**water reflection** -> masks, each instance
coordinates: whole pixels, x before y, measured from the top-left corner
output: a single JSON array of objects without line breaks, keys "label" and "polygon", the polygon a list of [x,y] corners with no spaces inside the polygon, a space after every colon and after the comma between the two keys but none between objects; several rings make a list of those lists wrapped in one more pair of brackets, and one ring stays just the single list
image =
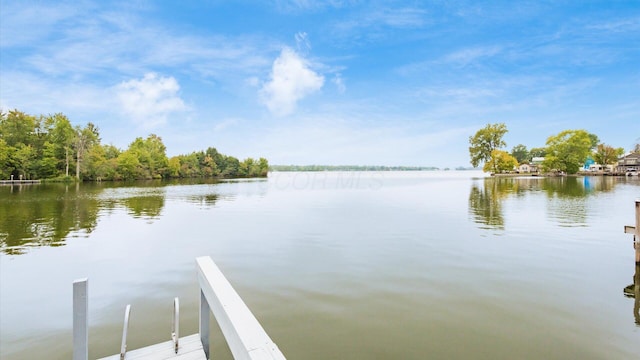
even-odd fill
[{"label": "water reflection", "polygon": [[508,192],[502,187],[505,185],[513,185],[515,182],[491,181],[485,181],[481,184],[475,182],[472,186],[469,198],[469,209],[473,216],[476,223],[484,225],[481,228],[489,228],[504,229],[504,217],[502,207],[502,198],[507,196]]},{"label": "water reflection", "polygon": [[469,201],[469,212],[477,224],[484,229],[504,229],[503,202],[509,198],[520,198],[531,192],[544,192],[547,196],[548,215],[562,226],[587,226],[587,198],[591,195],[612,191],[617,183],[628,181],[624,178],[606,177],[599,177],[556,177],[552,178],[542,177],[493,177],[473,182],[470,190]]},{"label": "water reflection", "polygon": [[163,195],[154,195],[150,196],[139,196],[127,198],[122,201],[129,211],[129,213],[135,218],[155,219],[159,217],[164,206],[165,196]]},{"label": "water reflection", "polygon": [[214,193],[210,194],[196,195],[189,197],[189,199],[188,200],[193,203],[199,204],[203,206],[214,206],[215,204],[219,199],[219,195]]},{"label": "water reflection", "polygon": [[71,232],[83,231],[85,235],[91,233],[97,225],[98,213],[98,201],[89,193],[79,197],[75,188],[43,185],[37,186],[7,187],[0,187],[0,251],[9,254],[16,255],[25,253],[28,246],[55,246],[64,245],[63,240],[69,236]]},{"label": "water reflection", "polygon": [[[97,227],[100,216],[105,212],[110,212],[117,209],[125,209],[130,216],[149,221],[160,218],[164,207],[168,185],[177,185],[173,182],[150,181],[131,184],[105,183],[101,184],[48,184],[24,186],[0,186],[0,252],[10,255],[23,255],[32,247],[65,245],[65,240],[70,237],[87,237]],[[207,193],[198,197],[197,202],[213,206],[219,196],[210,189],[210,182],[204,185],[202,181],[189,181],[186,185],[199,185],[208,186]],[[192,202],[196,199],[182,199]]]},{"label": "water reflection", "polygon": [[623,291],[624,296],[630,298],[634,298],[634,302],[633,313],[636,325],[640,327],[640,264],[636,264],[635,269],[635,274],[633,278],[633,283],[625,287]]}]

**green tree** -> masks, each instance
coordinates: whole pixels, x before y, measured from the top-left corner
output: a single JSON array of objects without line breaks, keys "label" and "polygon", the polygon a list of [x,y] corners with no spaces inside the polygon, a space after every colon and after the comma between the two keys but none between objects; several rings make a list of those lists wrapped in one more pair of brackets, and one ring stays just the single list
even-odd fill
[{"label": "green tree", "polygon": [[134,140],[129,146],[128,150],[135,154],[141,166],[141,172],[138,176],[145,179],[156,178],[161,178],[166,175],[168,168],[168,159],[166,155],[166,148],[160,137],[154,134],[150,134],[146,139],[139,137]]},{"label": "green tree", "polygon": [[57,164],[58,170],[64,173],[65,176],[69,177],[69,171],[70,163],[73,157],[73,146],[76,134],[74,129],[69,120],[66,116],[58,112],[57,114],[51,115],[45,118],[45,126],[48,130],[48,136],[49,140],[53,146],[54,156],[55,158],[61,160]]},{"label": "green tree", "polygon": [[14,169],[13,164],[11,157],[12,154],[15,153],[15,148],[8,146],[5,140],[0,136],[0,179],[9,179]]},{"label": "green tree", "polygon": [[0,136],[4,139],[8,146],[16,147],[20,144],[25,145],[32,145],[38,124],[36,117],[24,113],[17,110],[12,110],[7,113],[0,112]]},{"label": "green tree", "polygon": [[21,143],[17,147],[14,155],[14,163],[15,167],[18,172],[18,175],[22,175],[23,179],[31,179],[34,172],[34,165],[36,157],[36,153],[34,149],[31,145],[25,145]]},{"label": "green tree", "polygon": [[545,157],[546,153],[546,148],[540,147],[538,148],[534,148],[530,149],[529,154],[531,158],[531,159],[535,157]]},{"label": "green tree", "polygon": [[233,178],[238,176],[240,167],[240,163],[238,159],[232,156],[226,156],[224,161],[226,165],[225,169],[222,171],[221,176],[229,178]]},{"label": "green tree", "polygon": [[596,149],[597,146],[600,142],[598,136],[594,134],[590,133],[588,133],[588,134],[590,141],[591,146],[590,149],[592,150]]},{"label": "green tree", "polygon": [[522,144],[518,144],[512,148],[511,155],[512,156],[516,159],[518,163],[522,164],[523,163],[528,163],[530,159],[530,155],[528,150],[526,146]]},{"label": "green tree", "polygon": [[51,142],[47,140],[44,144],[42,151],[36,166],[37,170],[38,176],[42,178],[49,178],[57,176],[58,170],[58,165],[60,161],[56,156],[56,145]]},{"label": "green tree", "polygon": [[168,176],[171,177],[176,178],[180,177],[180,171],[181,165],[179,156],[174,156],[168,160]]},{"label": "green tree", "polygon": [[113,180],[117,177],[118,159],[120,152],[117,148],[112,145],[95,145],[87,152],[86,159],[86,175],[91,180]]},{"label": "green tree", "polygon": [[80,175],[82,162],[87,151],[91,149],[91,147],[98,143],[100,141],[98,128],[92,123],[90,121],[83,129],[79,126],[75,127],[76,136],[74,140],[74,145],[76,152],[76,178],[80,181]]},{"label": "green tree", "polygon": [[624,153],[624,149],[620,148],[617,149],[610,146],[602,143],[597,146],[594,154],[593,154],[595,162],[599,164],[604,165],[615,164],[620,156]]},{"label": "green tree", "polygon": [[269,168],[269,164],[267,159],[265,158],[260,158],[258,162],[258,175],[256,176],[263,177],[267,177]]},{"label": "green tree", "polygon": [[565,130],[556,135],[549,137],[546,142],[547,148],[547,153],[543,165],[548,170],[554,170],[563,171],[570,174],[576,173],[584,163],[591,151],[592,139],[585,130]]},{"label": "green tree", "polygon": [[139,178],[141,171],[142,167],[139,160],[137,156],[133,151],[128,150],[123,152],[118,156],[117,161],[117,171],[119,176],[115,176],[123,180],[133,180]]},{"label": "green tree", "polygon": [[492,151],[500,148],[506,146],[506,144],[502,138],[508,131],[504,123],[499,123],[497,124],[489,124],[485,127],[477,131],[475,135],[469,137],[469,142],[471,146],[469,148],[471,163],[474,167],[478,167],[481,162],[487,163],[490,160]]},{"label": "green tree", "polygon": [[483,171],[488,172],[499,173],[511,171],[519,165],[515,157],[511,156],[510,154],[505,151],[499,150],[493,150],[491,154],[491,158],[485,164]]}]

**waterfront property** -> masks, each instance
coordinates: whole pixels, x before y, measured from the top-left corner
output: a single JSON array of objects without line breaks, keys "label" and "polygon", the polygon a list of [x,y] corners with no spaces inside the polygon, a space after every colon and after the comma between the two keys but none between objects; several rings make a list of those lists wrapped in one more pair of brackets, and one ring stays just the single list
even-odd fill
[{"label": "waterfront property", "polygon": [[630,173],[636,173],[640,172],[640,153],[632,153],[624,156],[619,159],[618,164],[616,168],[616,172],[621,174]]}]

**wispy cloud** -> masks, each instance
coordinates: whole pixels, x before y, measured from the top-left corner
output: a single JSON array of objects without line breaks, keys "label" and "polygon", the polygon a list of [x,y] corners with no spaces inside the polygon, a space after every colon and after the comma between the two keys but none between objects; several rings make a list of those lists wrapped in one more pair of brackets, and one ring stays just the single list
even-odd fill
[{"label": "wispy cloud", "polygon": [[417,30],[425,28],[431,21],[428,15],[428,11],[419,7],[402,7],[380,6],[373,5],[371,6],[361,6],[356,10],[350,13],[345,17],[336,19],[330,26],[329,31],[333,41],[343,42],[362,45],[371,42],[376,42],[382,39],[393,39],[393,35],[395,31]]},{"label": "wispy cloud", "polygon": [[35,3],[7,2],[3,1],[0,13],[0,47],[3,48],[11,46],[24,46],[35,40],[48,39],[55,28],[60,22],[72,19],[85,10],[83,4],[59,4]]},{"label": "wispy cloud", "polygon": [[166,122],[169,115],[176,112],[181,112],[187,110],[187,107],[178,94],[180,88],[178,83],[174,77],[163,77],[153,73],[148,73],[141,79],[134,79],[127,81],[121,83],[115,87],[115,91],[125,114],[131,117],[146,128],[152,128]]},{"label": "wispy cloud", "polygon": [[459,50],[449,54],[439,61],[445,63],[450,63],[461,66],[466,66],[479,60],[493,57],[497,55],[501,52],[501,46],[485,46],[481,47],[472,47]]},{"label": "wispy cloud", "polygon": [[336,87],[339,93],[343,94],[346,90],[346,86],[341,74],[340,73],[336,73],[332,79],[332,81]]},{"label": "wispy cloud", "polygon": [[284,48],[277,59],[274,61],[269,81],[263,85],[260,91],[260,96],[261,100],[268,108],[272,113],[280,116],[289,115],[294,111],[298,101],[322,88],[324,81],[324,77],[311,69],[307,60],[302,57],[290,48]]},{"label": "wispy cloud", "polygon": [[277,9],[284,12],[309,11],[315,11],[322,10],[328,8],[341,8],[349,5],[353,3],[357,3],[357,0],[274,0],[273,2]]},{"label": "wispy cloud", "polygon": [[113,78],[113,71],[129,76],[153,70],[158,67],[181,67],[183,72],[191,71],[206,77],[229,77],[233,74],[257,73],[269,64],[267,56],[272,50],[267,39],[248,35],[226,36],[205,33],[189,34],[158,26],[144,17],[144,11],[130,12],[102,8],[98,5],[76,7],[64,5],[52,6],[36,5],[11,7],[7,15],[3,4],[0,38],[3,50],[23,48],[29,49],[37,47],[37,52],[26,51],[19,61],[6,65],[8,70],[24,68],[52,76],[73,76],[77,78],[90,75],[94,80],[101,76]]}]

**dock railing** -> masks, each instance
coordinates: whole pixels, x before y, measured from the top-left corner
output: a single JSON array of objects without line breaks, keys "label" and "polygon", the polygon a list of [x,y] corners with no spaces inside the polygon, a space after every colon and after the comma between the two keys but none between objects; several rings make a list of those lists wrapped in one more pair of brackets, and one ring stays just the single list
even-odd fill
[{"label": "dock railing", "polygon": [[209,328],[209,312],[212,312],[228,344],[234,359],[239,360],[254,360],[263,359],[284,360],[285,358],[276,345],[270,338],[246,305],[210,257],[198,257],[196,261],[200,288],[200,336],[206,356],[210,359]]},{"label": "dock railing", "polygon": [[[286,360],[276,345],[270,338],[246,305],[210,257],[196,257],[197,274],[200,292],[199,337],[202,347],[198,347],[200,354],[204,353],[205,359],[210,359],[210,313],[213,313],[235,360]],[[88,278],[76,280],[73,284],[73,360],[88,360]],[[179,339],[179,300],[174,298],[174,313],[171,332],[171,353],[175,352],[176,357],[180,357],[179,350],[192,351],[182,347],[184,338],[189,341],[198,334]],[[120,354],[115,355],[107,358],[126,359],[127,353],[126,349],[130,305],[126,306],[122,340]],[[133,353],[138,352],[152,353],[151,348],[163,350],[157,344],[134,351],[131,355],[136,358]],[[189,359],[202,358],[189,355]],[[152,354],[149,358],[156,359]]]}]

